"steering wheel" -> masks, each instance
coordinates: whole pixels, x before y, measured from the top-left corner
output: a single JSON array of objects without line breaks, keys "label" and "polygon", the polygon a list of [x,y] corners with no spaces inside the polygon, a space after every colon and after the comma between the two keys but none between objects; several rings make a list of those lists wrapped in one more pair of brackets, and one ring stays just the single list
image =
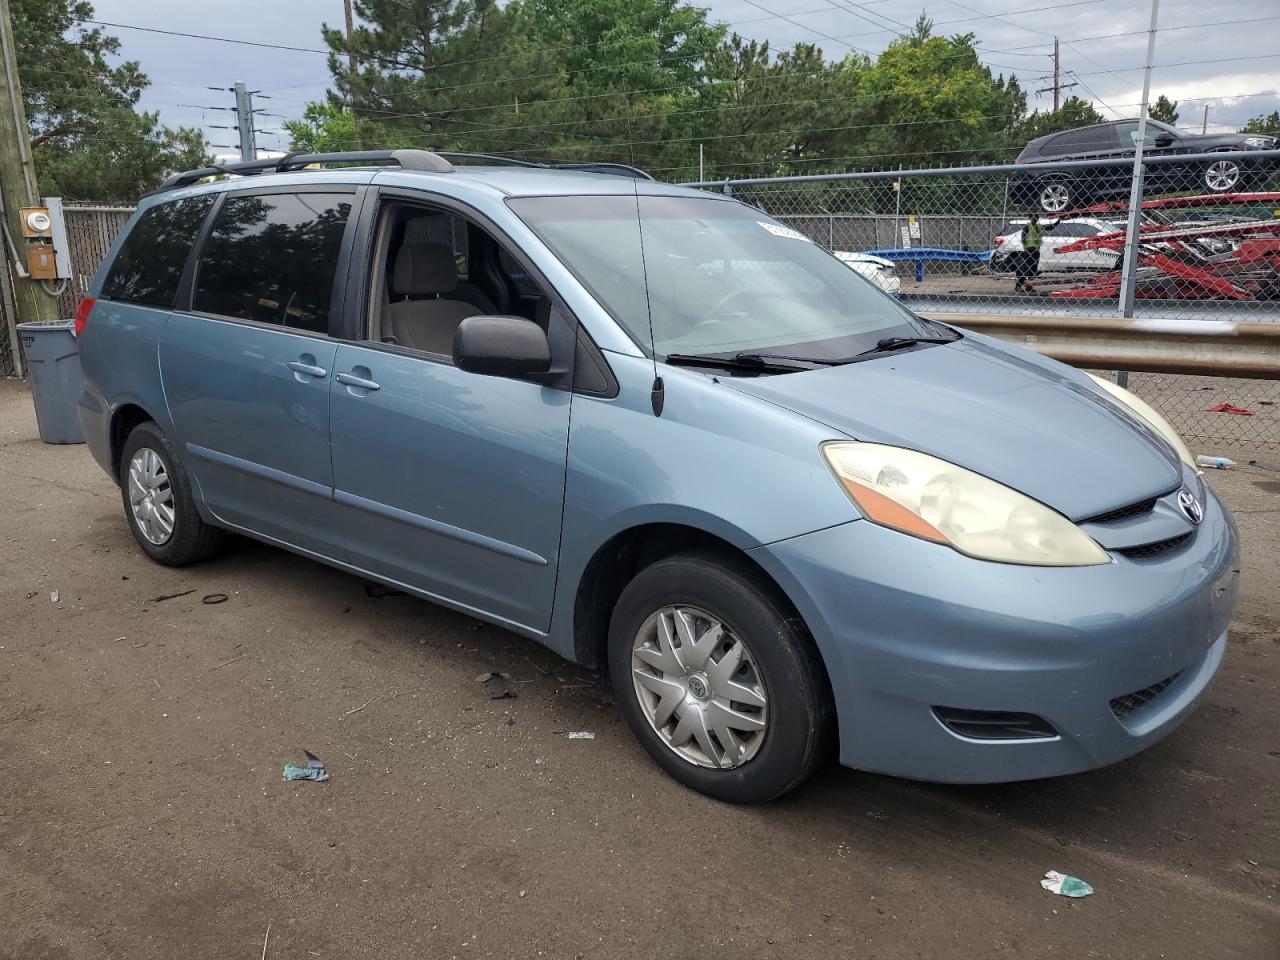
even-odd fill
[{"label": "steering wheel", "polygon": [[728,291],[719,298],[705,314],[705,318],[695,323],[691,329],[710,324],[724,322],[724,318],[718,316],[723,309],[735,299],[746,296],[745,292],[739,289],[733,289]]}]

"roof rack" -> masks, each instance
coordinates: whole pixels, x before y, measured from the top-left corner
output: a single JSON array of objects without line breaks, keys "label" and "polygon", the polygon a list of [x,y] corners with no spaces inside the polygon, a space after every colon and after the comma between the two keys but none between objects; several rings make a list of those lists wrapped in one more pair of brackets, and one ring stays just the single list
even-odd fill
[{"label": "roof rack", "polygon": [[600,162],[583,162],[581,163],[558,163],[546,165],[555,169],[634,177],[638,179],[655,180],[653,176],[644,170],[627,164]]},{"label": "roof rack", "polygon": [[289,172],[318,164],[358,164],[388,162],[397,163],[401,169],[442,173],[454,172],[454,166],[441,155],[426,150],[412,149],[314,153],[290,153],[280,157],[215,165],[177,173],[164,180],[154,192],[166,191],[189,185],[205,178],[222,175],[250,176],[265,173]]},{"label": "roof rack", "polygon": [[454,151],[439,151],[438,155],[447,159],[482,161],[496,165],[500,165],[537,168],[546,168],[547,164],[536,161],[481,153]]},{"label": "roof rack", "polygon": [[464,160],[477,160],[492,164],[545,169],[572,170],[652,180],[652,176],[639,168],[618,163],[549,163],[485,154],[447,151],[435,152],[418,149],[397,149],[318,153],[290,153],[280,157],[213,165],[173,174],[147,195],[188,186],[206,178],[223,175],[249,176],[267,173],[289,172],[320,164],[363,164],[393,162],[404,170],[444,173],[454,172],[455,168],[449,158]]},{"label": "roof rack", "polygon": [[530,168],[565,170],[631,177],[639,179],[654,179],[650,174],[636,167],[617,163],[595,162],[566,163],[546,162],[479,153],[448,151],[439,151],[437,155],[450,159],[481,161],[494,164]]}]

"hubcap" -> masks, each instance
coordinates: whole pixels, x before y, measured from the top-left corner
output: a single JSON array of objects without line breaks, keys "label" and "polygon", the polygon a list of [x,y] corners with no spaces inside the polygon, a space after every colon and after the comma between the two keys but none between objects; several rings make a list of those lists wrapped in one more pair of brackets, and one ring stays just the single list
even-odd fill
[{"label": "hubcap", "polygon": [[1205,177],[1206,186],[1212,191],[1224,191],[1232,189],[1238,183],[1240,176],[1239,167],[1235,162],[1227,160],[1220,160],[1209,165],[1206,170]]},{"label": "hubcap", "polygon": [[148,541],[157,546],[163,545],[172,537],[176,515],[172,489],[162,460],[154,450],[145,447],[138,450],[131,459],[128,470],[128,492],[133,518],[137,527]]},{"label": "hubcap", "polygon": [[763,679],[745,643],[718,619],[695,607],[667,606],[648,617],[634,639],[632,663],[634,691],[646,717],[665,745],[682,758],[699,766],[726,770],[743,765],[755,756],[763,744],[768,724],[767,696]]},{"label": "hubcap", "polygon": [[1043,187],[1040,196],[1041,207],[1046,211],[1057,212],[1066,208],[1070,199],[1069,189],[1062,183],[1053,183]]}]

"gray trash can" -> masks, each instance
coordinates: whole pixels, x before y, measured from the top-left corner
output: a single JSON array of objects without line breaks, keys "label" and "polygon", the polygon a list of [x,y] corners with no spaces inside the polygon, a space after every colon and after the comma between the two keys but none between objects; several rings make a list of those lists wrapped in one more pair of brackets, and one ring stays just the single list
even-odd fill
[{"label": "gray trash can", "polygon": [[48,324],[28,323],[18,325],[36,412],[39,434],[42,441],[53,444],[83,443],[84,439],[78,413],[78,401],[84,385],[73,321],[60,321]]}]

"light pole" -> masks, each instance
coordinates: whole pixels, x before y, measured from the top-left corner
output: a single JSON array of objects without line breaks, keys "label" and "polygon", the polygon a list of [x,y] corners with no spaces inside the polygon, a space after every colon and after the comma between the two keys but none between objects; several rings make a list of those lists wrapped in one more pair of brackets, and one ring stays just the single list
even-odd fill
[{"label": "light pole", "polygon": [[1149,109],[1149,99],[1153,58],[1158,16],[1159,0],[1152,0],[1143,85],[1130,192],[1127,231],[1123,256],[1119,305],[1120,316],[1128,318],[1133,316],[1134,308],[1141,208],[1143,176],[1143,157]]}]

